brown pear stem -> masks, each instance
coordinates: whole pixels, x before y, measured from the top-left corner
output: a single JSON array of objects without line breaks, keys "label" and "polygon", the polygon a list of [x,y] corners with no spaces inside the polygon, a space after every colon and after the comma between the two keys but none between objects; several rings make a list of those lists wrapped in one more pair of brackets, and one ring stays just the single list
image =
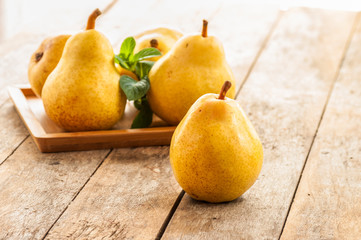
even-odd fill
[{"label": "brown pear stem", "polygon": [[207,33],[208,21],[207,20],[203,20],[202,36],[203,37],[207,37],[208,36]]},{"label": "brown pear stem", "polygon": [[232,85],[230,81],[225,81],[221,89],[218,99],[223,100],[224,100],[227,92],[231,87]]},{"label": "brown pear stem", "polygon": [[156,48],[158,47],[158,43],[157,39],[152,39],[150,42],[151,47]]},{"label": "brown pear stem", "polygon": [[94,29],[95,27],[95,22],[98,16],[101,15],[101,12],[98,8],[94,10],[89,17],[88,20],[86,28],[86,30]]}]

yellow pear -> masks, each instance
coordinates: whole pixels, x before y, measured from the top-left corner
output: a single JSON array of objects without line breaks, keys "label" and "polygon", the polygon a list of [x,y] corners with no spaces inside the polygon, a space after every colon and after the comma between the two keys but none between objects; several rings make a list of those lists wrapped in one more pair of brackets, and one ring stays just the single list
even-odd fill
[{"label": "yellow pear", "polygon": [[219,96],[216,94],[206,94],[201,97],[194,103],[176,129],[173,135],[170,146],[170,161],[173,172],[176,179],[185,192],[195,199],[214,203],[221,202],[231,201],[239,197],[253,185],[260,173],[263,161],[263,150],[262,145],[256,131],[240,106],[235,100],[225,97],[225,93],[230,86],[230,82],[226,82],[223,87]]},{"label": "yellow pear", "polygon": [[[204,20],[202,34],[194,34],[185,36],[178,40],[171,50],[154,64],[149,74],[150,84],[150,89],[147,95],[151,108],[155,114],[168,123],[172,125],[176,125],[180,122],[191,106],[199,97],[206,93],[217,93],[226,79],[235,85],[235,81],[233,73],[226,60],[223,46],[219,40],[215,37],[207,35],[207,21]],[[235,88],[233,85],[228,93],[227,97],[234,98],[235,94]]]},{"label": "yellow pear", "polygon": [[85,31],[76,34],[69,38],[64,48],[63,54],[57,66],[48,77],[42,91],[42,97],[45,110],[48,116],[59,126],[68,131],[80,131],[109,129],[120,119],[124,111],[126,101],[126,97],[119,87],[119,80],[120,76],[113,62],[114,54],[112,46],[108,39],[102,34],[94,29],[95,19],[102,13],[97,9],[89,16],[87,27]]},{"label": "yellow pear", "polygon": [[115,65],[115,66],[120,76],[125,75],[129,76],[136,80],[139,80],[135,73],[132,72],[128,70],[123,68],[118,64]]},{"label": "yellow pear", "polygon": [[71,35],[58,35],[60,36],[51,37],[47,38],[42,42],[38,48],[32,55],[29,63],[28,70],[28,79],[30,83],[31,87],[33,91],[37,96],[41,97],[42,88],[49,74],[51,73],[58,63],[60,59],[66,42]]},{"label": "yellow pear", "polygon": [[[156,28],[145,31],[134,36],[134,37],[136,41],[136,46],[134,50],[135,54],[136,53],[145,48],[153,47],[158,49],[162,54],[162,56],[164,55],[170,50],[177,40],[183,36],[183,34],[179,31],[175,29],[166,27],[158,27],[160,28]],[[147,60],[151,61],[157,61],[161,56],[157,57],[154,57]]]}]

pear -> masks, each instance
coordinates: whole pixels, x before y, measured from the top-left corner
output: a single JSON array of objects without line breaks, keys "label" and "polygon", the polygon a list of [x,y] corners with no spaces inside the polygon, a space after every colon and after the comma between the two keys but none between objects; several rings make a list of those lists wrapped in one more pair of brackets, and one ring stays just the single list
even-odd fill
[{"label": "pear", "polygon": [[68,131],[83,131],[109,129],[121,118],[124,111],[126,101],[126,97],[119,87],[119,80],[120,76],[113,62],[114,54],[112,46],[108,39],[102,34],[94,29],[95,24],[95,20],[101,13],[97,8],[89,17],[86,30],[70,37],[67,42],[64,48],[63,54],[57,66],[48,77],[44,85],[42,92],[42,98],[44,107],[47,114],[57,125]]},{"label": "pear", "polygon": [[[217,38],[207,35],[207,21],[204,20],[203,25],[202,35],[196,34],[185,36],[178,40],[169,52],[155,63],[149,74],[150,84],[150,89],[147,95],[149,103],[153,112],[166,122],[172,125],[176,125],[180,122],[191,106],[199,97],[206,93],[217,93],[222,86],[223,82],[229,79],[235,86],[235,80],[231,69],[226,60],[223,46]],[[235,95],[235,87],[232,87],[226,95],[233,99]]]},{"label": "pear", "polygon": [[177,40],[183,36],[183,34],[179,31],[175,29],[166,27],[157,27],[159,28],[150,29],[136,35],[134,37],[136,41],[136,46],[134,52],[136,53],[145,48],[153,47],[158,49],[162,54],[162,56],[150,58],[149,61],[156,61],[170,50]]},{"label": "pear", "polygon": [[28,79],[30,83],[32,89],[35,94],[39,97],[41,97],[42,88],[48,76],[54,69],[58,63],[60,59],[66,42],[71,35],[60,35],[58,36],[45,38],[36,51],[32,55],[28,67]]},{"label": "pear", "polygon": [[136,80],[139,80],[136,74],[128,70],[123,68],[118,64],[115,65],[115,66],[120,76],[126,75],[131,77]]},{"label": "pear", "polygon": [[199,98],[192,106],[177,127],[172,137],[170,148],[170,161],[173,172],[176,179],[185,192],[195,199],[214,203],[231,201],[239,197],[253,185],[257,178],[261,170],[263,159],[263,150],[261,142],[254,128],[242,109],[239,104],[234,100],[224,96],[231,83],[227,81],[223,86],[220,94],[206,94]]}]

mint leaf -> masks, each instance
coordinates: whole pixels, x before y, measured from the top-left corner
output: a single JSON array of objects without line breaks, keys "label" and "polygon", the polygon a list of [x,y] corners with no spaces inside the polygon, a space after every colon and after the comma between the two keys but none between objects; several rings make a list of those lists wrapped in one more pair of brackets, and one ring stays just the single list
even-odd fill
[{"label": "mint leaf", "polygon": [[143,128],[148,127],[151,125],[152,121],[153,113],[146,98],[145,97],[141,99],[140,111],[139,112],[133,121],[132,125],[131,126],[132,129],[137,128]]},{"label": "mint leaf", "polygon": [[115,55],[114,62],[119,64],[122,68],[129,70],[130,68],[129,64],[120,56],[121,54],[117,55]]},{"label": "mint leaf", "polygon": [[120,54],[118,55],[123,55],[126,60],[127,58],[127,61],[132,54],[133,56],[133,52],[136,45],[136,42],[134,38],[132,37],[128,37],[123,41],[120,50]]},{"label": "mint leaf", "polygon": [[149,58],[153,57],[160,56],[162,55],[160,51],[158,49],[154,48],[150,47],[152,48],[146,48],[141,50],[137,53],[134,56],[135,61],[140,61]]},{"label": "mint leaf", "polygon": [[139,112],[133,121],[131,128],[142,128],[150,126],[152,122],[153,113],[148,102],[146,98],[147,93],[150,88],[150,82],[148,76],[149,72],[154,64],[154,62],[150,61],[142,61],[151,57],[162,56],[161,52],[155,48],[149,48],[143,49],[134,55],[134,51],[136,44],[136,40],[132,37],[127,37],[123,42],[120,49],[120,53],[114,57],[114,62],[119,65],[123,68],[135,73],[140,81],[137,81],[129,76],[125,75],[121,76],[119,80],[119,84],[121,88],[125,94],[128,100],[134,101],[134,105],[139,111]]},{"label": "mint leaf", "polygon": [[140,79],[144,79],[149,73],[149,72],[154,64],[154,62],[152,61],[142,61],[137,63],[135,69],[135,73]]},{"label": "mint leaf", "polygon": [[150,83],[147,79],[143,79],[139,81],[137,81],[130,77],[126,75],[122,75],[119,80],[120,86],[124,92],[127,97],[128,100],[136,100],[143,97],[148,91],[150,87]]}]

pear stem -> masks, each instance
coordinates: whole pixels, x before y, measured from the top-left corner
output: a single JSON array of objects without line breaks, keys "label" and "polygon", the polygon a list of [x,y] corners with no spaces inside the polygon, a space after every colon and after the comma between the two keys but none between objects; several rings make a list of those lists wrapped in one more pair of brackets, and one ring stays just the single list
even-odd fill
[{"label": "pear stem", "polygon": [[157,39],[152,39],[150,42],[151,47],[156,48],[158,47],[158,43]]},{"label": "pear stem", "polygon": [[218,99],[223,100],[224,100],[227,92],[231,87],[232,85],[230,81],[225,81],[221,89]]},{"label": "pear stem", "polygon": [[207,33],[208,21],[207,20],[203,20],[202,36],[203,37],[207,37],[208,36]]},{"label": "pear stem", "polygon": [[86,30],[94,29],[95,27],[95,23],[96,19],[100,14],[101,16],[101,12],[98,8],[94,10],[89,17],[88,20],[86,28]]}]

